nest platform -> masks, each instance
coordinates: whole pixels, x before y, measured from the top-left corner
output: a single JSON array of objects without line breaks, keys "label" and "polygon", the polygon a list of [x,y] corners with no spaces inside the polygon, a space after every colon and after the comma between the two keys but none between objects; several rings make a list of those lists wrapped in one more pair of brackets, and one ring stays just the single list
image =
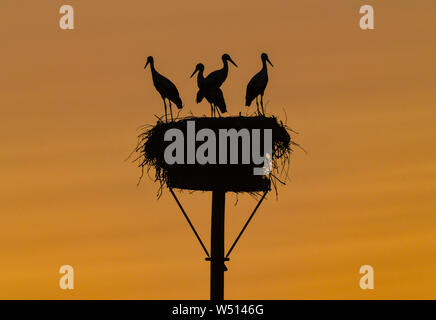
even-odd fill
[{"label": "nest platform", "polygon": [[[155,180],[160,182],[161,186],[172,188],[202,191],[223,190],[227,192],[257,192],[270,190],[275,178],[289,162],[289,158],[293,145],[297,145],[292,140],[290,134],[291,130],[274,117],[257,116],[253,117],[238,116],[217,118],[203,117],[189,117],[166,123],[159,121],[153,126],[145,127],[138,137],[138,144],[136,150],[138,154],[137,159],[142,170],[154,170]],[[248,129],[251,133],[251,129],[272,129],[272,157],[271,161],[272,169],[271,173],[266,175],[253,175],[253,169],[260,166],[254,163],[242,164],[241,159],[242,143],[238,140],[238,164],[209,164],[187,164],[187,140],[185,136],[185,159],[184,164],[167,164],[164,158],[164,150],[173,141],[165,141],[164,136],[167,130],[175,128],[187,134],[187,121],[195,121],[196,132],[205,128],[212,129],[218,138],[220,129]],[[204,143],[195,141],[195,149]],[[217,160],[219,156],[218,140],[216,146]],[[263,143],[263,133],[260,139]],[[229,148],[226,153],[229,157]],[[264,151],[261,147],[261,155]]]}]

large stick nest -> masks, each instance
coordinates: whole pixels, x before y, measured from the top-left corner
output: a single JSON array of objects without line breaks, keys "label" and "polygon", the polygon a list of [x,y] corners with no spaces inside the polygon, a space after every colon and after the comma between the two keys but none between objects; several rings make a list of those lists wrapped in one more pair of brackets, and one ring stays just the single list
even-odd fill
[{"label": "large stick nest", "polygon": [[[291,139],[291,134],[295,132],[289,128],[275,117],[256,116],[252,117],[238,116],[234,117],[213,118],[205,117],[189,117],[166,123],[159,120],[154,126],[145,126],[141,128],[141,132],[138,137],[137,145],[134,151],[137,155],[135,160],[141,169],[141,174],[138,184],[141,180],[145,169],[149,174],[150,170],[154,171],[154,180],[160,184],[158,196],[160,196],[163,186],[182,189],[208,191],[218,189],[234,192],[249,192],[254,193],[271,189],[271,184],[277,193],[277,183],[285,183],[288,175],[290,156],[293,151],[292,146],[300,146]],[[164,142],[164,135],[167,130],[173,128],[180,129],[186,136],[186,122],[194,119],[196,132],[201,129],[206,128],[212,129],[218,138],[218,130],[235,128],[238,132],[241,128],[252,129],[272,129],[272,172],[267,175],[253,175],[254,163],[246,165],[240,164],[186,164],[186,154],[187,147],[185,141],[185,164],[178,164],[168,165],[164,159],[164,148],[172,142]],[[241,163],[241,141],[239,141],[238,153],[240,158],[238,163]],[[197,147],[204,142],[196,142]],[[216,153],[218,159],[218,140]],[[261,146],[261,155],[265,152]],[[263,135],[261,135],[261,141],[263,146]]]}]

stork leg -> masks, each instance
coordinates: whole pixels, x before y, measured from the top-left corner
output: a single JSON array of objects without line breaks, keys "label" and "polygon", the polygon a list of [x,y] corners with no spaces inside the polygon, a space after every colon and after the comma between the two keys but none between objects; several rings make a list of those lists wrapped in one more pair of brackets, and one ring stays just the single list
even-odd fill
[{"label": "stork leg", "polygon": [[213,105],[211,102],[210,106],[211,110],[211,117],[213,117]]},{"label": "stork leg", "polygon": [[258,96],[256,96],[256,102],[258,115],[260,115],[259,105],[258,100]]},{"label": "stork leg", "polygon": [[169,106],[170,110],[171,120],[174,121],[173,119],[172,108],[171,100],[169,100]]},{"label": "stork leg", "polygon": [[167,119],[167,107],[166,102],[164,97],[163,100],[165,108],[165,118],[166,122],[168,122]]},{"label": "stork leg", "polygon": [[262,114],[265,115],[263,103],[263,94],[261,94],[261,102]]},{"label": "stork leg", "polygon": [[216,111],[219,117],[221,117],[221,112],[220,114],[219,108],[216,108]]}]

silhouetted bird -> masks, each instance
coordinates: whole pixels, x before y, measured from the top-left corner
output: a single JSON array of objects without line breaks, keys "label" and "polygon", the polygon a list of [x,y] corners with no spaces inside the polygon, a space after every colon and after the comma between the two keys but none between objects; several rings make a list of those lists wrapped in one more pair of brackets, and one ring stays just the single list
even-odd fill
[{"label": "silhouetted bird", "polygon": [[262,65],[262,69],[255,75],[253,77],[250,81],[247,86],[246,97],[246,106],[250,106],[255,97],[256,101],[258,114],[260,114],[259,107],[258,98],[259,94],[261,96],[261,100],[262,114],[264,115],[263,97],[268,81],[267,65],[266,62],[273,66],[266,53],[261,54]]},{"label": "silhouetted bird", "polygon": [[171,117],[173,121],[172,108],[171,101],[180,109],[184,108],[183,107],[182,101],[179,95],[179,93],[175,85],[168,79],[157,72],[154,66],[154,60],[152,56],[149,56],[145,65],[144,68],[145,69],[149,63],[150,65],[152,76],[153,83],[156,89],[162,97],[164,103],[165,109],[165,119],[167,123],[167,107],[165,99],[169,99],[169,105]]},{"label": "silhouetted bird", "polygon": [[[198,71],[197,79],[197,83],[199,90],[197,93],[196,102],[200,103],[204,96],[210,104],[211,108],[211,117],[215,115],[215,111],[217,111],[219,116],[221,116],[219,112],[224,113],[227,111],[225,102],[223,94],[219,87],[215,87],[209,84],[207,79],[204,78],[204,65],[200,62],[196,67],[193,73],[192,72],[191,79]],[[218,107],[218,110],[215,108]]]},{"label": "silhouetted bird", "polygon": [[226,79],[228,75],[228,61],[230,61],[233,65],[237,67],[236,63],[232,60],[228,54],[223,54],[222,57],[223,64],[223,68],[212,72],[206,78],[206,82],[208,86],[212,86],[218,88],[223,84]]}]

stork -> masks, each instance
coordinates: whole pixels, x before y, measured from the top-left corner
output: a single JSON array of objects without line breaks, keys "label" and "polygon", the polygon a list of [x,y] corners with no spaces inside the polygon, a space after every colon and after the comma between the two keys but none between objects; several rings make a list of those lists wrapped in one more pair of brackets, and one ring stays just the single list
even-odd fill
[{"label": "stork", "polygon": [[246,105],[247,107],[251,105],[252,101],[256,98],[256,101],[258,114],[260,114],[259,107],[258,98],[259,94],[261,97],[261,101],[262,113],[264,116],[263,96],[268,82],[267,61],[273,68],[273,65],[269,59],[267,53],[262,53],[261,56],[262,65],[262,69],[255,75],[251,79],[247,86],[246,95]]},{"label": "stork", "polygon": [[222,57],[223,64],[223,68],[220,69],[212,72],[206,77],[205,82],[208,87],[211,87],[220,88],[226,79],[228,75],[229,66],[228,65],[228,61],[230,61],[233,65],[237,67],[237,65],[231,58],[228,54],[223,54]]},{"label": "stork", "polygon": [[151,71],[153,83],[156,89],[161,96],[164,103],[165,111],[165,119],[168,123],[167,116],[167,105],[165,99],[168,99],[171,117],[171,120],[173,120],[172,108],[171,101],[179,108],[177,109],[182,109],[183,107],[182,101],[179,95],[179,93],[175,85],[168,79],[157,72],[154,66],[154,60],[152,56],[149,56],[144,67],[145,70],[149,63]]},{"label": "stork", "polygon": [[219,87],[215,87],[209,84],[208,79],[204,79],[204,65],[201,63],[197,64],[195,69],[191,76],[191,79],[198,71],[197,79],[197,83],[199,90],[197,93],[196,102],[200,103],[204,96],[210,104],[211,108],[211,117],[215,115],[215,111],[217,111],[219,116],[221,116],[220,111],[223,113],[227,112],[224,97],[222,91]]}]

